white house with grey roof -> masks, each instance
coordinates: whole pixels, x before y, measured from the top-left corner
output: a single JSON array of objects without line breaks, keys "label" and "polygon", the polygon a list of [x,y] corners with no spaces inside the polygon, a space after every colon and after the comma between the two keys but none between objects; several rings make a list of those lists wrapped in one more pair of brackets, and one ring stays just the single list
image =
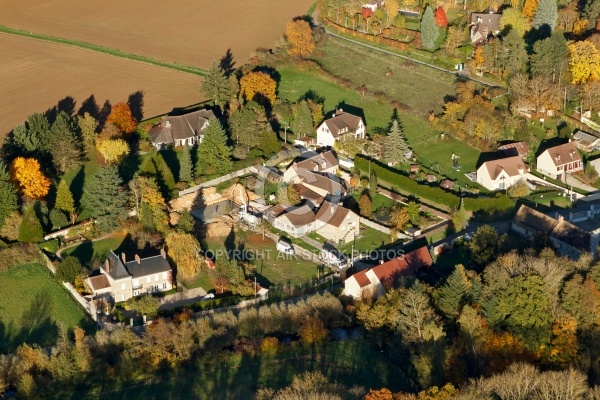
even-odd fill
[{"label": "white house with grey roof", "polygon": [[516,155],[517,156],[503,158],[484,162],[477,170],[477,183],[489,190],[503,190],[507,189],[519,181],[524,180],[526,171],[525,163],[520,156]]},{"label": "white house with grey roof", "polygon": [[203,132],[207,127],[209,123],[209,119],[215,115],[212,110],[200,110],[180,116],[168,116],[162,117],[161,123],[155,126],[149,131],[149,135],[154,147],[158,150],[171,146],[192,146],[198,142],[202,142]]},{"label": "white house with grey roof", "polygon": [[320,146],[328,146],[333,147],[336,141],[342,141],[350,139],[364,139],[365,135],[365,124],[361,117],[345,112],[341,109],[337,109],[331,118],[327,119],[321,123],[317,129],[317,144]]},{"label": "white house with grey roof", "polygon": [[142,258],[135,254],[134,260],[127,261],[124,252],[119,258],[112,250],[106,259],[104,265],[100,267],[100,274],[86,278],[86,283],[94,295],[109,294],[113,297],[116,302],[125,301],[135,296],[150,293],[172,290],[172,269],[167,261],[165,252],[161,249],[161,254],[157,256]]}]

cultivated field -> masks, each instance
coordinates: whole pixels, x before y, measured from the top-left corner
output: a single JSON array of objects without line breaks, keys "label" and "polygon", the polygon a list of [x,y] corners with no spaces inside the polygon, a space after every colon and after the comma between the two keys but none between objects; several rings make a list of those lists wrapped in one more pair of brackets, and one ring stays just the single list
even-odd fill
[{"label": "cultivated field", "polygon": [[190,0],[174,2],[159,0],[93,0],[76,2],[69,0],[29,0],[25,2],[20,0],[5,0],[2,5],[0,24],[13,28],[96,44],[158,59],[207,68],[213,60],[218,61],[230,48],[237,62],[244,62],[257,47],[271,48],[284,31],[286,23],[294,17],[305,14],[314,0]]},{"label": "cultivated field", "polygon": [[144,116],[148,117],[168,112],[175,107],[181,107],[200,102],[202,98],[199,89],[201,79],[193,75],[73,47],[5,34],[0,34],[0,100],[0,141],[17,124],[21,123],[33,112],[43,112],[57,105],[59,101],[69,96],[76,101],[74,112],[78,111],[84,101],[93,95],[100,109],[107,99],[113,104],[119,101],[126,101],[130,95],[138,91],[144,91]]}]

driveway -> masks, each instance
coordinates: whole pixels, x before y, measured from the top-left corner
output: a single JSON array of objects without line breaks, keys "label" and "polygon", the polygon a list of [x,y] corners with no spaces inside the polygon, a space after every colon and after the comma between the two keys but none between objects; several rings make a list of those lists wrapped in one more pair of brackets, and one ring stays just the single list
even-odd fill
[{"label": "driveway", "polygon": [[166,296],[161,299],[161,303],[158,310],[166,310],[171,309],[182,306],[195,303],[202,299],[207,293],[204,288],[198,288],[192,289]]}]

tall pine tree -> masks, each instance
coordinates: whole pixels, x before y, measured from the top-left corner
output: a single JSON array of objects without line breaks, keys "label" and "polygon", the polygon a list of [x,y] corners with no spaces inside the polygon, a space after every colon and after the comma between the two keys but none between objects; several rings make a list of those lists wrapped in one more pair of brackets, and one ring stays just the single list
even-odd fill
[{"label": "tall pine tree", "polygon": [[291,129],[298,138],[301,137],[306,136],[311,134],[313,130],[312,117],[311,111],[306,101],[300,101],[292,106],[292,112],[293,118],[290,125]]},{"label": "tall pine tree", "polygon": [[422,17],[420,30],[421,32],[421,44],[424,49],[431,51],[435,50],[435,46],[439,35],[439,30],[436,24],[434,13],[430,5],[425,10]]},{"label": "tall pine tree", "polygon": [[203,141],[198,146],[196,172],[197,176],[202,175],[207,175],[216,173],[221,174],[231,171],[233,165],[231,161],[231,147],[227,145],[227,137],[225,131],[218,120],[214,117],[209,120],[209,124],[204,133]]},{"label": "tall pine tree", "polygon": [[392,124],[389,134],[386,138],[384,143],[386,160],[394,165],[398,163],[407,163],[406,155],[410,150],[406,138],[399,125],[397,120],[395,119]]},{"label": "tall pine tree", "polygon": [[71,214],[75,211],[74,200],[71,192],[67,183],[63,180],[61,180],[58,186],[57,191],[55,203],[55,208],[67,212],[65,213]]},{"label": "tall pine tree", "polygon": [[558,15],[557,6],[557,0],[541,0],[536,10],[535,14],[533,18],[533,26],[539,30],[543,25],[548,25],[552,31],[555,28]]},{"label": "tall pine tree", "polygon": [[213,100],[215,105],[219,105],[230,100],[234,94],[229,81],[221,67],[214,62],[211,68],[204,80],[201,87],[202,94],[207,98]]},{"label": "tall pine tree", "polygon": [[193,180],[192,171],[192,162],[190,150],[189,146],[184,146],[181,156],[179,168],[179,180],[183,182],[190,182]]},{"label": "tall pine tree", "polygon": [[84,186],[84,191],[81,202],[83,207],[96,221],[96,225],[102,232],[110,232],[118,227],[120,220],[124,219],[127,215],[125,207],[127,203],[128,195],[121,187],[122,180],[115,166],[107,166],[99,170]]},{"label": "tall pine tree", "polygon": [[52,162],[57,171],[62,174],[68,169],[78,165],[81,158],[81,144],[79,138],[76,133],[77,129],[76,125],[71,117],[66,112],[61,111],[52,125],[50,129],[44,136],[44,147],[52,156]]},{"label": "tall pine tree", "polygon": [[447,279],[445,285],[438,289],[435,303],[439,310],[449,319],[456,319],[460,314],[470,287],[468,279],[463,266],[459,264]]},{"label": "tall pine tree", "polygon": [[18,209],[18,196],[15,187],[9,182],[10,176],[4,162],[0,160],[0,229],[3,225],[5,220],[10,214]]}]

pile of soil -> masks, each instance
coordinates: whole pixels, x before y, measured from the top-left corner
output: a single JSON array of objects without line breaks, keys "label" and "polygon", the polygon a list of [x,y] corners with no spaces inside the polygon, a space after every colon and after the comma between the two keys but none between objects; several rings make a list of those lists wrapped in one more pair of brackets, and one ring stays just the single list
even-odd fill
[{"label": "pile of soil", "polygon": [[222,216],[217,219],[206,226],[206,237],[225,237],[230,234],[231,230],[234,229],[234,222],[232,218],[227,216]]}]

